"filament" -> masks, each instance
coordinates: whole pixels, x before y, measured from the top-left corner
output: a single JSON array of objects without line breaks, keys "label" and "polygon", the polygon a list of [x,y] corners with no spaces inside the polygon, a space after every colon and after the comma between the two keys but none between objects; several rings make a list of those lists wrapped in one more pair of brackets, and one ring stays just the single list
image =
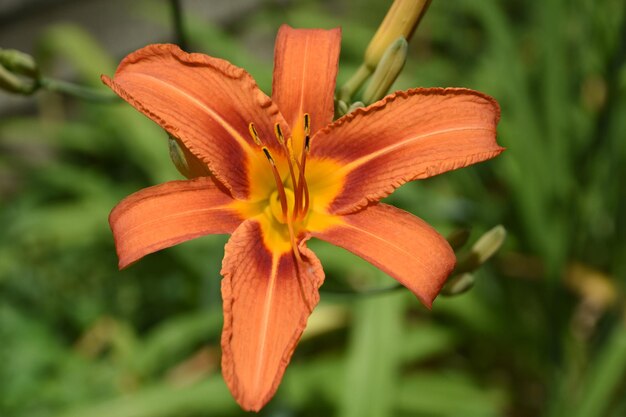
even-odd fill
[{"label": "filament", "polygon": [[[278,171],[275,161],[268,148],[264,146],[253,123],[250,123],[248,127],[249,128],[249,132],[255,143],[260,146],[270,165],[276,185],[282,212],[283,219],[287,224],[291,246],[295,257],[298,262],[303,262],[296,241],[296,239],[293,224],[294,219],[289,215],[288,208],[288,202],[284,186],[279,172]],[[280,126],[276,123],[275,128],[275,133],[283,148],[286,149]],[[295,181],[295,177],[291,163],[289,162],[289,166],[292,178],[292,181]],[[288,162],[289,158],[287,154]]]}]

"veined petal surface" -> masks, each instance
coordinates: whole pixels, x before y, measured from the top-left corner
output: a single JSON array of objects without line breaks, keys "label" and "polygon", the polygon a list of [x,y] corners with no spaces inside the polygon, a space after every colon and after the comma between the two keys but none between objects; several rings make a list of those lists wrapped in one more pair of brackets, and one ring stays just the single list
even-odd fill
[{"label": "veined petal surface", "polygon": [[209,177],[202,177],[192,180],[174,181],[143,189],[127,197],[114,208],[108,218],[114,236],[120,270],[146,255],[188,240],[209,234],[223,234],[232,233],[242,221],[237,212],[232,207],[233,199]]},{"label": "veined petal surface", "polygon": [[311,132],[313,133],[332,122],[334,114],[334,94],[340,47],[341,33],[339,28],[329,30],[313,29],[295,29],[283,24],[278,33],[275,45],[275,55],[272,100],[277,104],[286,120],[292,128],[292,133],[297,136],[294,146],[298,153],[301,146],[303,122],[304,113],[309,113],[311,120]]},{"label": "veined petal surface", "polygon": [[426,178],[488,159],[500,154],[504,149],[496,143],[496,127],[499,117],[499,107],[493,98],[471,90],[434,88],[430,89],[414,89],[390,95],[366,108],[359,109],[335,122],[315,135],[311,144],[311,158],[334,160],[343,166],[335,173],[338,181],[343,181],[343,188],[328,208],[329,213],[349,213],[386,196],[401,185],[409,181]]},{"label": "veined petal surface", "polygon": [[274,135],[274,123],[280,122],[288,129],[278,109],[258,87],[252,78],[246,71],[223,60],[200,54],[189,54],[170,44],[158,44],[145,47],[127,56],[120,64],[113,79],[103,75],[102,80],[119,95],[166,130],[209,167],[212,173],[239,199],[246,199],[250,193],[250,163],[266,163],[262,154],[248,132],[249,123],[253,122],[260,136],[275,153],[281,152]]},{"label": "veined petal surface", "polygon": [[224,314],[224,327],[222,335],[222,373],[229,388],[238,402],[244,409],[258,411],[274,394],[313,308],[319,301],[318,289],[325,276],[318,260],[302,241],[300,247],[303,262],[297,262],[292,252],[268,248],[264,242],[261,225],[257,219],[250,219],[240,225],[231,237],[226,246],[222,270],[222,291]]},{"label": "veined petal surface", "polygon": [[319,232],[311,232],[312,236],[346,249],[371,263],[397,280],[411,291],[429,308],[457,262],[454,253],[447,241],[425,222],[412,214],[388,205],[379,203],[352,214],[342,216],[343,223]]}]

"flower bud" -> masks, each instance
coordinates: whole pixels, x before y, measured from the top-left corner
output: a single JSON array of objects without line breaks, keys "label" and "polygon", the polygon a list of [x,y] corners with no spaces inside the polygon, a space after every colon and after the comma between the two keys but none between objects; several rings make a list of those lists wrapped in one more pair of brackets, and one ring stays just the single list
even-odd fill
[{"label": "flower bud", "polygon": [[469,253],[458,262],[456,269],[457,272],[466,272],[475,271],[498,251],[504,242],[506,235],[506,230],[501,224],[488,231],[477,240],[471,248]]},{"label": "flower bud", "polygon": [[408,47],[408,43],[404,37],[400,37],[393,41],[389,46],[383,55],[372,76],[369,83],[362,96],[363,102],[367,105],[379,100],[385,96],[396,79],[401,72],[406,61]]},{"label": "flower bud", "polygon": [[431,2],[431,0],[395,0],[368,46],[365,55],[365,65],[372,70],[377,67],[383,55],[391,43],[400,37],[410,40],[418,24]]},{"label": "flower bud", "polygon": [[5,66],[0,65],[0,89],[12,93],[22,94],[27,95],[32,94],[36,90],[37,86],[36,82],[31,80],[24,79],[14,74],[4,67]]},{"label": "flower bud", "polygon": [[17,50],[0,48],[0,65],[9,71],[18,74],[24,75],[34,79],[38,78],[39,72],[38,67],[33,57],[27,54]]},{"label": "flower bud", "polygon": [[335,119],[339,118],[348,113],[348,106],[346,102],[342,100],[338,99],[340,100],[336,100],[335,105]]},{"label": "flower bud", "polygon": [[448,235],[446,239],[452,248],[452,249],[456,251],[464,246],[467,242],[470,236],[470,230],[467,228],[461,228],[463,229],[458,229],[454,231],[449,235]]},{"label": "flower bud", "polygon": [[350,113],[355,110],[359,108],[364,107],[364,103],[361,101],[355,101],[357,102],[353,102],[349,107],[347,113]]},{"label": "flower bud", "polygon": [[445,284],[441,291],[441,295],[450,296],[459,295],[464,293],[471,289],[474,285],[475,281],[474,275],[471,273],[461,273],[463,274],[456,275],[450,278]]},{"label": "flower bud", "polygon": [[179,172],[187,178],[194,178],[202,176],[210,176],[211,174],[205,164],[192,154],[183,146],[179,142],[175,137],[169,135],[168,141],[170,158]]},{"label": "flower bud", "polygon": [[479,265],[483,264],[497,252],[503,244],[506,237],[506,230],[502,225],[498,225],[487,232],[482,236],[479,239],[472,247],[471,251],[477,254]]},{"label": "flower bud", "polygon": [[39,86],[39,73],[37,65],[31,56],[20,51],[11,49],[0,49],[0,89],[13,93],[29,95],[35,92]]}]

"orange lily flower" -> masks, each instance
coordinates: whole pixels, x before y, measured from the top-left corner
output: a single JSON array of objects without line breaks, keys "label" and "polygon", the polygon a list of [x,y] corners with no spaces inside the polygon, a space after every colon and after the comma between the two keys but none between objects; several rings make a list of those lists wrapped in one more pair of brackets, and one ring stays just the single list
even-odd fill
[{"label": "orange lily flower", "polygon": [[120,64],[113,79],[103,75],[102,80],[120,96],[164,128],[180,145],[192,165],[212,174],[158,185],[139,191],[125,199],[111,211],[110,221],[121,269],[152,252],[207,234],[232,234],[226,246],[221,272],[224,321],[222,340],[222,373],[237,402],[246,410],[259,410],[274,394],[318,297],[324,276],[320,262],[305,242],[313,236],[356,253],[403,284],[429,308],[456,263],[454,253],[444,238],[422,220],[406,212],[379,202],[402,184],[489,159],[503,152],[495,141],[499,107],[491,97],[466,89],[414,89],[394,94],[333,122],[335,81],[340,45],[340,30],[296,30],[284,25],[277,35],[272,98],[266,96],[247,72],[221,59],[184,52],[174,45],[149,45],[129,55]]}]

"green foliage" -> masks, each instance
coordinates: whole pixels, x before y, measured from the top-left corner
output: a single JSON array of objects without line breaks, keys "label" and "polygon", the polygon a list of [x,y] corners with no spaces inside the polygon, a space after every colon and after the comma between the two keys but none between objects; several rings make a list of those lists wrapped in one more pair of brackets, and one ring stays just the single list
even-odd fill
[{"label": "green foliage", "polygon": [[[465,86],[493,95],[503,107],[498,141],[509,149],[494,161],[400,188],[389,200],[435,225],[442,233],[465,227],[473,229],[470,242],[499,223],[508,229],[507,242],[493,262],[475,273],[476,285],[465,295],[438,299],[429,313],[405,290],[362,297],[340,293],[345,286],[369,289],[393,285],[393,281],[351,254],[315,241],[311,245],[323,261],[327,277],[321,305],[312,318],[275,399],[261,413],[268,416],[477,416],[617,417],[626,414],[626,313],[624,309],[626,266],[626,189],[626,117],[626,6],[622,0],[549,0],[542,2],[483,0],[434,1],[410,45],[406,66],[395,87]],[[111,208],[125,196],[141,188],[181,177],[169,160],[166,133],[124,103],[88,103],[41,92],[36,114],[0,119],[0,355],[0,415],[11,417],[179,417],[244,415],[229,394],[219,372],[221,321],[219,271],[226,237],[205,237],[152,255],[120,273],[106,218]],[[251,71],[266,92],[270,91],[273,36],[281,23],[304,27],[343,27],[340,85],[360,66],[364,49],[387,8],[386,2],[362,0],[358,2],[253,2],[253,9],[232,22],[219,25],[185,15],[192,48],[230,60]],[[69,65],[81,84],[101,89],[100,73],[112,74],[120,57],[112,57],[85,30],[66,24],[52,24],[44,29],[35,57],[42,73],[52,76],[59,61]],[[132,13],[167,25],[169,18],[159,2],[146,2]]]}]

